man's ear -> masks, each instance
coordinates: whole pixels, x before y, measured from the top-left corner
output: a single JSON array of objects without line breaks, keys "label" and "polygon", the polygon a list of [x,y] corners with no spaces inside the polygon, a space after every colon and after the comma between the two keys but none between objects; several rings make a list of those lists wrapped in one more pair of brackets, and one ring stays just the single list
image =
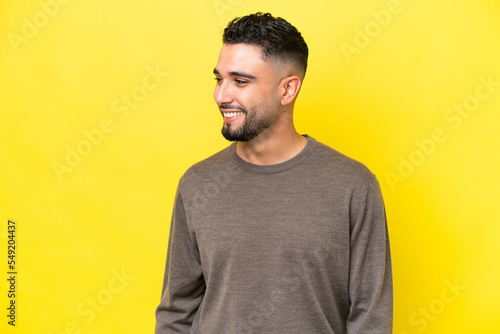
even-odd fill
[{"label": "man's ear", "polygon": [[296,97],[300,89],[302,81],[298,76],[293,75],[285,77],[281,80],[280,85],[281,97],[280,95],[282,105],[286,105],[292,102]]}]

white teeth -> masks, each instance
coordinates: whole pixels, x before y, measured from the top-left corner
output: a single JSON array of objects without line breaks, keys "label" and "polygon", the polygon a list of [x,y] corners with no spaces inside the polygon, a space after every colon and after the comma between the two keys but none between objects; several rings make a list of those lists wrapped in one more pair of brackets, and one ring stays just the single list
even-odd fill
[{"label": "white teeth", "polygon": [[224,117],[230,118],[238,116],[243,114],[243,112],[229,112],[227,113],[223,113]]}]

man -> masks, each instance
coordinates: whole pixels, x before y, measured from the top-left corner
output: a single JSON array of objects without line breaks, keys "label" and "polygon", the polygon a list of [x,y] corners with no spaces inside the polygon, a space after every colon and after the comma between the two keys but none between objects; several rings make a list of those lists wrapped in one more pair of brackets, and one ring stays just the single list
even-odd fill
[{"label": "man", "polygon": [[308,136],[297,134],[293,122],[294,103],[306,73],[308,50],[306,43],[297,29],[284,20],[267,14],[258,13],[232,20],[224,31],[223,43],[214,72],[216,80],[214,95],[224,121],[222,132],[225,138],[233,142],[229,147],[190,168],[180,180],[176,196],[171,226],[162,298],[156,312],[156,333],[200,333],[205,334],[264,333],[309,334],[344,333],[363,334],[392,333],[392,280],[389,243],[383,202],[377,179],[366,167]]}]

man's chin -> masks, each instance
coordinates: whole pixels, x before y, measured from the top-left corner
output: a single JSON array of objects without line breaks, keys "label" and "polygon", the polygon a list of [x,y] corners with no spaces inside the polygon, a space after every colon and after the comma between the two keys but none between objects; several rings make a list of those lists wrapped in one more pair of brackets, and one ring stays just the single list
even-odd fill
[{"label": "man's chin", "polygon": [[237,136],[233,134],[223,130],[222,133],[223,137],[227,140],[230,141],[247,141],[246,139],[241,137],[242,136]]},{"label": "man's chin", "polygon": [[255,136],[250,136],[246,135],[240,131],[231,131],[227,125],[224,125],[221,132],[224,138],[229,141],[238,141],[245,142],[250,140]]}]

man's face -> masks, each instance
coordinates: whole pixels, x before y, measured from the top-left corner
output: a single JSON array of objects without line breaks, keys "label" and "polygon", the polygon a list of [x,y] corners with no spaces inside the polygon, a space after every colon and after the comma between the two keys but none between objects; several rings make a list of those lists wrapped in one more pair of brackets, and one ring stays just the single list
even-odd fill
[{"label": "man's face", "polygon": [[225,138],[232,141],[247,141],[251,140],[273,126],[277,119],[281,108],[280,100],[278,96],[278,84],[281,78],[276,67],[272,61],[264,62],[261,58],[260,48],[249,44],[240,43],[229,45],[224,44],[220,52],[218,62],[214,70],[217,82],[214,92],[214,97],[224,119],[222,133]]}]

